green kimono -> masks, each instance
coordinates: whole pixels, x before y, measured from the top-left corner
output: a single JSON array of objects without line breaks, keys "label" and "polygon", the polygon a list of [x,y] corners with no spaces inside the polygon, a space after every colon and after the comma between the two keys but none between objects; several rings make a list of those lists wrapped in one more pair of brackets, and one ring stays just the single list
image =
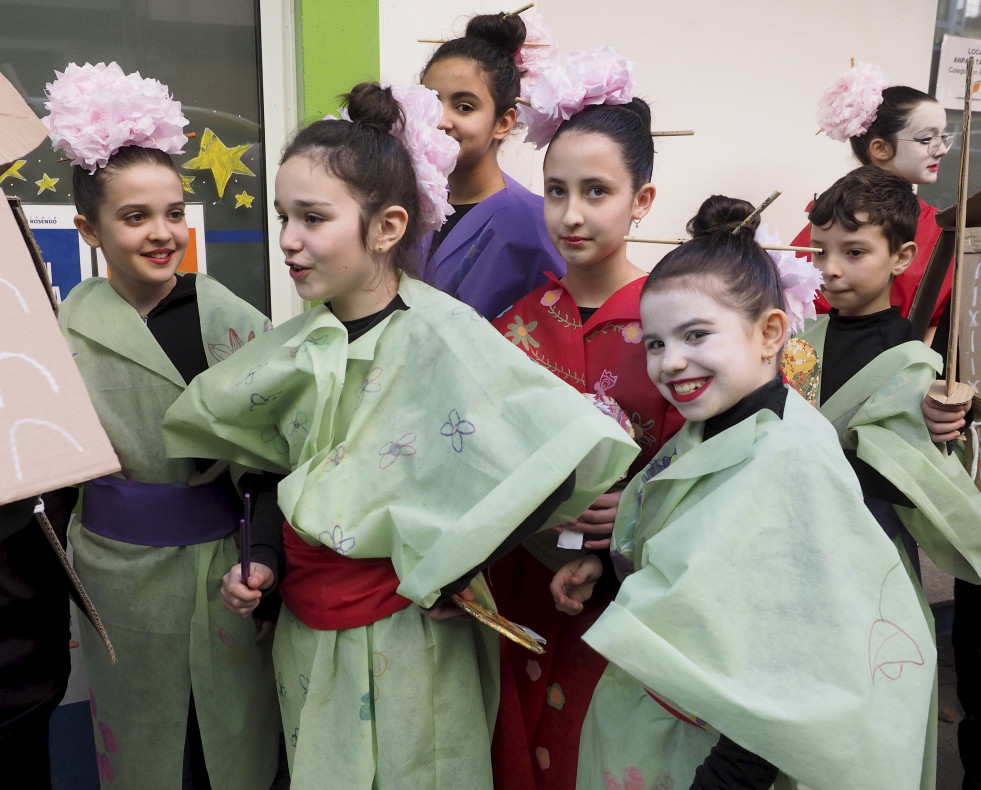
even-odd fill
[{"label": "green kimono", "polygon": [[[226,364],[197,379],[166,416],[168,451],[232,460],[254,467],[290,472],[280,485],[279,502],[291,526],[307,544],[321,544],[351,558],[390,558],[399,579],[398,593],[423,607],[433,605],[443,588],[480,565],[575,470],[575,491],[547,521],[550,526],[576,517],[622,474],[638,450],[621,429],[574,390],[530,360],[469,307],[417,281],[403,277],[398,293],[410,309],[396,311],[349,345],[346,330],[329,309],[321,305],[254,342]],[[285,611],[277,634],[274,654],[294,789],[322,787],[325,778],[343,788],[491,788],[489,741],[497,706],[497,635],[471,618],[437,622],[410,606],[368,625],[337,630],[313,630]]]},{"label": "green kimono", "polygon": [[630,571],[616,599],[583,638],[612,662],[596,689],[582,735],[577,788],[687,788],[721,733],[779,768],[778,788],[897,790],[919,788],[936,652],[913,587],[888,539],[864,506],[859,484],[841,453],[832,427],[795,392],[789,391],[783,419],[764,409],[702,443],[703,423],[689,423],[625,489],[616,521],[613,550],[617,567]]},{"label": "green kimono", "polygon": [[[98,762],[103,787],[178,790],[182,785],[185,733],[192,689],[208,771],[214,790],[267,790],[276,772],[279,726],[269,645],[255,645],[255,624],[227,612],[220,600],[221,578],[239,558],[235,536],[188,546],[147,546],[110,539],[87,530],[76,516],[70,530],[75,565],[115,644],[120,663],[112,665],[96,632],[86,620],[82,622],[82,643],[88,674]],[[86,280],[74,288],[61,310],[60,322],[101,421],[129,479],[151,483],[186,483],[196,469],[191,459],[168,459],[163,447],[163,414],[186,388],[183,379],[136,312],[111,287],[107,279]],[[198,274],[196,287],[205,355],[212,366],[268,326],[268,320],[213,279]]]},{"label": "green kimono", "polygon": [[[981,496],[956,456],[944,454],[931,440],[921,412],[921,402],[943,366],[939,355],[917,340],[888,349],[877,356],[820,406],[821,413],[833,424],[843,448],[856,451],[858,457],[904,493],[915,507],[894,506],[901,522],[940,570],[975,584],[981,582]],[[820,403],[820,362],[823,358],[828,319],[825,315],[807,325],[799,337],[811,345],[818,361],[812,389],[816,402]],[[898,537],[895,544],[902,555],[907,552]]]}]

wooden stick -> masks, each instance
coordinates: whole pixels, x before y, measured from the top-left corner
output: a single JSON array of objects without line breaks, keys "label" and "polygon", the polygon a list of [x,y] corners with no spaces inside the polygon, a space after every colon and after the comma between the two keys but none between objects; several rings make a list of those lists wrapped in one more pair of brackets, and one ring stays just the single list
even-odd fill
[{"label": "wooden stick", "polygon": [[763,210],[769,206],[773,201],[779,197],[781,193],[779,190],[775,190],[763,202],[732,231],[732,235],[736,235],[741,230],[749,227],[750,223],[761,214]]},{"label": "wooden stick", "polygon": [[685,136],[694,135],[696,131],[688,129],[690,130],[657,131],[651,131],[651,137]]},{"label": "wooden stick", "polygon": [[963,260],[968,194],[968,182],[972,104],[972,91],[974,59],[972,55],[966,62],[965,92],[962,125],[962,143],[958,189],[953,282],[952,283],[950,328],[946,358],[945,380],[946,384],[945,393],[948,398],[952,395],[958,375],[957,364],[960,318],[959,296],[963,291]]},{"label": "wooden stick", "polygon": [[[627,235],[623,237],[624,241],[631,242],[678,245],[690,241],[690,239],[676,238],[646,238]],[[822,248],[803,246],[777,245],[761,244],[760,246],[764,249],[781,251],[806,252],[814,253],[823,251]]]},{"label": "wooden stick", "polygon": [[520,15],[519,14],[534,7],[535,3],[533,2],[529,2],[515,11],[503,14],[504,18]]},{"label": "wooden stick", "polygon": [[[442,44],[454,39],[442,39],[418,38],[417,43],[431,43]],[[521,47],[548,47],[552,46],[549,42],[540,42],[526,41]]]}]

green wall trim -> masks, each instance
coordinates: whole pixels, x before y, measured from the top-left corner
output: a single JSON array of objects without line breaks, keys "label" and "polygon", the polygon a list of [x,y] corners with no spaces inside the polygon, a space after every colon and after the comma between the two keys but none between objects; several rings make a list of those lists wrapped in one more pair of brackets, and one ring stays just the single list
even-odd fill
[{"label": "green wall trim", "polygon": [[300,19],[300,46],[298,50],[298,69],[300,76],[301,117],[308,123],[335,112],[339,103],[338,96],[349,91],[357,82],[380,79],[379,13],[378,0],[301,0],[298,4]]}]

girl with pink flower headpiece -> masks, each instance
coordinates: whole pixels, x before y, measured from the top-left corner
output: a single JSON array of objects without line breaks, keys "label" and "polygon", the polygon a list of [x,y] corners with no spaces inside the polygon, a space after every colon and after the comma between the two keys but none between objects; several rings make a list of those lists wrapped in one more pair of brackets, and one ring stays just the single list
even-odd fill
[{"label": "girl with pink flower headpiece", "polygon": [[74,222],[85,243],[104,252],[110,277],[85,279],[70,292],[59,314],[60,323],[103,425],[119,457],[123,472],[84,484],[82,511],[69,528],[75,566],[115,642],[119,664],[111,664],[95,630],[83,620],[81,641],[90,683],[99,773],[103,787],[179,790],[185,768],[197,787],[267,789],[277,770],[279,733],[269,641],[257,645],[260,623],[240,620],[221,606],[221,577],[238,555],[236,536],[242,505],[228,473],[200,476],[210,463],[166,457],[162,432],[163,414],[197,375],[264,331],[270,322],[258,311],[206,275],[177,273],[189,243],[183,187],[172,157],[186,142],[182,109],[160,82],[102,63],[68,66],[47,88],[49,116],[44,119],[54,147],[65,149],[73,164],[73,194],[78,212]]},{"label": "girl with pink flower headpiece", "polygon": [[[546,281],[546,271],[562,276],[566,265],[550,243],[542,220],[542,199],[502,172],[498,160],[498,147],[510,134],[516,122],[516,101],[521,89],[522,69],[530,68],[527,57],[522,57],[526,28],[520,15],[478,15],[469,20],[465,36],[445,42],[434,53],[422,73],[421,82],[438,93],[444,109],[440,127],[461,144],[456,166],[449,177],[449,200],[455,209],[444,226],[423,239],[422,248],[427,261],[423,273],[424,281],[464,301],[490,320],[515,301]],[[515,64],[516,58],[522,58],[522,68]]]},{"label": "girl with pink flower headpiece", "polygon": [[[548,149],[544,160],[545,222],[550,238],[568,266],[565,277],[549,276],[549,281],[506,310],[493,324],[529,357],[584,394],[619,404],[629,419],[641,452],[629,473],[638,472],[684,421],[647,378],[638,299],[647,273],[630,262],[624,235],[649,212],[656,192],[651,180],[654,156],[650,108],[642,99],[632,98],[631,63],[606,49],[573,56],[565,80],[547,73],[543,81],[577,87],[562,94],[549,90],[565,113],[534,101],[531,131]],[[519,649],[503,644],[502,699],[495,739],[495,773],[498,789],[568,788],[574,786],[581,725],[594,688],[607,662],[581,642],[581,637],[613,597],[610,589],[594,597],[576,619],[556,611],[548,588],[555,570],[585,553],[605,555],[625,478],[570,524],[562,535],[540,532],[493,566],[490,578],[501,612],[547,637],[549,653],[535,659],[533,671]],[[590,71],[592,90],[582,90],[585,72]]]},{"label": "girl with pink flower headpiece", "polygon": [[[246,581],[236,565],[225,575],[227,605],[245,617],[277,582],[285,605],[273,650],[293,787],[365,790],[492,788],[490,740],[498,699],[498,634],[463,613],[452,601],[454,594],[491,601],[477,572],[535,530],[573,519],[615,481],[637,451],[620,427],[516,349],[471,308],[407,274],[409,259],[423,229],[438,224],[452,157],[434,164],[425,183],[417,178],[419,157],[427,157],[439,139],[440,102],[432,91],[417,85],[408,93],[365,82],[351,90],[342,118],[321,120],[299,131],[283,155],[275,186],[285,264],[299,294],[317,305],[253,343],[192,385],[167,416],[168,448],[175,453],[228,460],[267,471],[258,496],[251,565]],[[418,129],[419,116],[430,119],[432,138]],[[279,577],[279,552],[285,552],[285,568]]]},{"label": "girl with pink flower headpiece", "polygon": [[[832,84],[821,98],[818,105],[819,128],[832,139],[850,144],[855,156],[862,165],[873,165],[898,174],[914,185],[935,183],[940,163],[950,149],[952,138],[947,131],[946,111],[935,98],[912,87],[889,84],[881,70],[873,64],[859,63]],[[903,317],[908,316],[928,262],[940,237],[940,230],[935,221],[936,209],[919,199],[920,214],[916,237],[917,255],[906,271],[893,281],[891,305],[899,306]],[[947,274],[930,320],[931,327],[937,325],[949,300],[952,280],[952,268]],[[809,224],[793,241],[793,245],[810,246]],[[819,313],[827,313],[831,306],[820,296],[815,305]]]}]

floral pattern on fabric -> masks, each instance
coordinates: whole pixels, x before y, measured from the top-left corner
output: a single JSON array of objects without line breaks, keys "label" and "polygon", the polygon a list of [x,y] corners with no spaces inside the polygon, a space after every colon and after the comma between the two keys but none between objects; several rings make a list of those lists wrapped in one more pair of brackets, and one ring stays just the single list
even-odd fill
[{"label": "floral pattern on fabric", "polygon": [[452,448],[457,454],[462,453],[463,449],[464,441],[463,437],[471,435],[475,433],[476,429],[473,423],[461,417],[457,409],[453,409],[449,412],[447,421],[443,424],[440,430],[441,435],[451,439]]},{"label": "floral pattern on fabric", "polygon": [[402,456],[414,455],[417,452],[413,445],[418,435],[412,431],[403,435],[397,440],[386,443],[379,451],[379,468],[386,469],[390,467]]},{"label": "floral pattern on fabric", "polygon": [[634,439],[643,450],[631,470],[635,472],[647,462],[664,440],[680,427],[683,421],[678,413],[666,403],[646,374],[646,353],[642,343],[643,330],[639,318],[639,301],[644,279],[640,278],[617,291],[589,316],[584,326],[575,301],[559,279],[551,278],[551,282],[528,294],[494,321],[494,326],[537,363],[581,392],[593,392],[613,398],[625,411],[634,427]]},{"label": "floral pattern on fabric", "polygon": [[96,756],[100,780],[110,784],[114,783],[115,779],[114,770],[109,755],[117,752],[117,745],[114,734],[107,723],[99,721],[97,704],[94,691],[90,688],[89,697],[91,714],[95,725],[96,739]]},{"label": "floral pattern on fabric", "polygon": [[788,383],[813,406],[817,406],[820,386],[821,366],[814,347],[808,342],[799,337],[791,337],[786,343],[781,360],[782,371]]},{"label": "floral pattern on fabric", "polygon": [[519,345],[527,351],[531,348],[539,348],[539,343],[531,335],[538,325],[538,321],[533,321],[527,324],[523,320],[520,315],[516,315],[513,322],[507,325],[508,330],[504,335],[516,345]]}]

